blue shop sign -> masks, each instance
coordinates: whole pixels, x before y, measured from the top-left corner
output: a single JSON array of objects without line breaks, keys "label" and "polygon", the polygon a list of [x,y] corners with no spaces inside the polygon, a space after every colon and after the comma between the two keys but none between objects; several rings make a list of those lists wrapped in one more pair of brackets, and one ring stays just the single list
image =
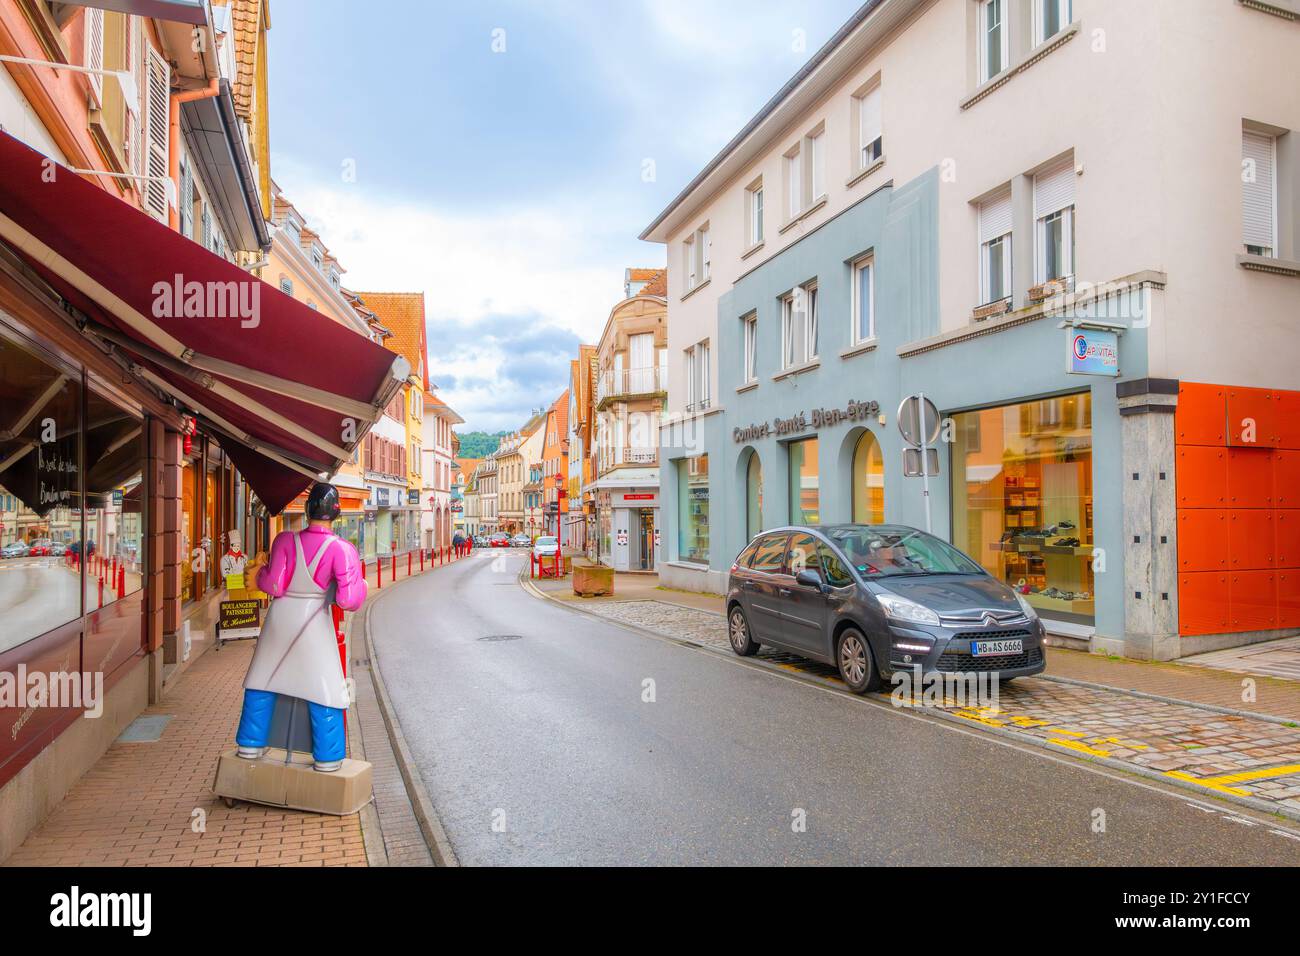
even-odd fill
[{"label": "blue shop sign", "polygon": [[1067,341],[1069,345],[1069,355],[1067,369],[1068,373],[1109,376],[1119,376],[1118,351],[1118,337],[1116,332],[1094,329],[1071,328],[1067,330]]}]

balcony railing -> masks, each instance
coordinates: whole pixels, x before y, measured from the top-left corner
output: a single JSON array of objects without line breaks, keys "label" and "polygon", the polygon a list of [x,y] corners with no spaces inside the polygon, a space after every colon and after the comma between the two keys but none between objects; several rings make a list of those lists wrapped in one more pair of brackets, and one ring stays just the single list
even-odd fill
[{"label": "balcony railing", "polygon": [[617,370],[606,370],[600,374],[597,389],[597,405],[610,399],[657,394],[665,391],[666,383],[661,378],[661,371],[658,366]]},{"label": "balcony railing", "polygon": [[658,461],[658,449],[653,447],[626,447],[621,449],[611,449],[601,457],[600,468],[602,473],[616,467],[625,466],[655,466]]}]

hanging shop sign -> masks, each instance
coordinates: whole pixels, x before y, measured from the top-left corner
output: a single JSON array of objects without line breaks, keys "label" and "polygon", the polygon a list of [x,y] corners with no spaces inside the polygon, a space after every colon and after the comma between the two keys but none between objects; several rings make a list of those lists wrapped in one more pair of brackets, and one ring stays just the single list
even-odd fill
[{"label": "hanging shop sign", "polygon": [[1067,372],[1074,374],[1100,375],[1113,377],[1119,375],[1118,352],[1118,337],[1116,332],[1098,329],[1073,328],[1067,331],[1067,341],[1069,345]]},{"label": "hanging shop sign", "polygon": [[834,426],[843,423],[861,422],[877,418],[881,412],[878,401],[853,401],[849,402],[845,408],[814,408],[807,412],[800,412],[789,417],[779,418],[733,429],[733,440],[738,443],[760,440],[773,436],[782,437]]}]

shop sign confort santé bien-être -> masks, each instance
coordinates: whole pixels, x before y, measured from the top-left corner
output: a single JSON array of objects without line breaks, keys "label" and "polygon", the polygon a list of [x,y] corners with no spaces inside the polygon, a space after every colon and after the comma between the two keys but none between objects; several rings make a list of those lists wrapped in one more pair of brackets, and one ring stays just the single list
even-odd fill
[{"label": "shop sign confort sant\u00e9 bien-\u00eatre", "polygon": [[738,443],[765,439],[774,435],[778,437],[796,435],[809,430],[817,430],[847,422],[860,422],[876,419],[880,412],[880,404],[876,401],[855,401],[849,402],[846,408],[815,408],[807,413],[801,412],[788,418],[779,418],[733,429],[733,440]]}]

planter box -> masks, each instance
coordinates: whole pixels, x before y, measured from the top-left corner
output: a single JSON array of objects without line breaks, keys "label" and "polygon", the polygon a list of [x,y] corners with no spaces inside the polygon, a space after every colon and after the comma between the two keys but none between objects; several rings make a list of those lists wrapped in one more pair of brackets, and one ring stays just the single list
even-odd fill
[{"label": "planter box", "polygon": [[614,572],[612,568],[596,565],[578,565],[573,568],[572,586],[575,594],[583,597],[602,596],[612,596],[614,592]]}]

